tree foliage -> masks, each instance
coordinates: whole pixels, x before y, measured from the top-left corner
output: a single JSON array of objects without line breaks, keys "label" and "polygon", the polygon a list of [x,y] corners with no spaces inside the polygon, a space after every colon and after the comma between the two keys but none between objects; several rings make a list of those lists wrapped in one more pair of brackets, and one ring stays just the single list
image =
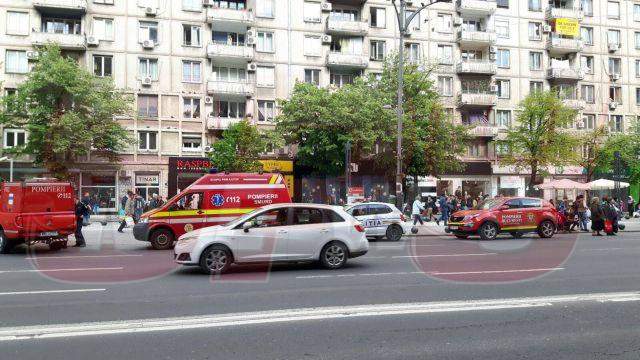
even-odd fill
[{"label": "tree foliage", "polygon": [[636,123],[625,133],[619,133],[611,134],[605,141],[599,152],[599,159],[597,171],[605,173],[614,171],[615,163],[615,153],[619,151],[621,159],[621,164],[629,175],[629,181],[633,183],[640,183],[640,123]]},{"label": "tree foliage", "polygon": [[35,163],[46,167],[51,174],[57,177],[64,178],[68,176],[67,168],[81,157],[91,153],[112,162],[119,161],[118,153],[126,148],[132,141],[127,132],[113,116],[130,116],[132,99],[116,89],[110,78],[98,78],[83,68],[73,59],[63,56],[56,45],[51,44],[43,48],[25,82],[19,85],[15,94],[2,97],[1,104],[0,122],[6,127],[26,128],[28,135],[26,146],[12,149],[13,153],[20,155],[33,155]]},{"label": "tree foliage", "polygon": [[607,130],[605,126],[599,126],[597,128],[578,137],[578,141],[581,149],[585,148],[586,152],[580,154],[579,161],[579,165],[584,168],[587,182],[592,181],[595,173],[598,168],[601,167],[605,158],[603,148],[606,140]]},{"label": "tree foliage", "polygon": [[537,176],[541,173],[547,173],[549,168],[553,166],[564,166],[578,163],[578,156],[574,150],[578,144],[578,139],[565,129],[574,121],[577,114],[575,110],[564,105],[556,90],[549,91],[535,91],[528,95],[520,104],[516,125],[508,130],[504,143],[509,148],[509,152],[501,161],[506,165],[512,165],[519,169],[529,169],[531,177],[528,186],[530,190],[537,182]]}]

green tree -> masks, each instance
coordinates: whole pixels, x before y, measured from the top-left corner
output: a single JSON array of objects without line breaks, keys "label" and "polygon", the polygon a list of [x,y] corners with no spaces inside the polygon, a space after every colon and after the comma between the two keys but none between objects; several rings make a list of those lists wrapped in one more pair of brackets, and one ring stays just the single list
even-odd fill
[{"label": "green tree", "polygon": [[532,189],[537,183],[537,178],[539,174],[547,172],[549,167],[577,164],[578,158],[574,150],[579,143],[576,137],[564,129],[573,123],[577,113],[575,110],[564,105],[556,90],[549,91],[537,91],[530,94],[520,103],[517,124],[508,131],[504,143],[510,151],[502,159],[503,164],[512,165],[519,169],[528,169],[530,173],[528,188]]},{"label": "green tree", "polygon": [[130,116],[132,99],[116,89],[110,78],[98,78],[79,65],[75,60],[63,56],[56,45],[50,44],[41,49],[35,64],[26,81],[19,85],[15,95],[9,95],[2,98],[1,103],[0,122],[3,126],[25,128],[28,133],[28,140],[24,147],[15,148],[10,151],[18,155],[30,154],[34,156],[34,162],[47,168],[52,175],[61,178],[68,177],[68,168],[81,157],[91,153],[106,159],[111,162],[117,162],[119,158],[118,153],[126,148],[132,141],[127,132],[117,121],[114,116]]},{"label": "green tree", "polygon": [[579,165],[585,170],[585,174],[588,182],[592,181],[595,173],[598,168],[602,166],[602,163],[605,157],[603,153],[603,148],[606,140],[607,130],[605,126],[600,126],[595,129],[579,137],[578,142],[580,146],[580,150],[585,149],[585,152],[580,151]]},{"label": "green tree", "polygon": [[213,163],[219,171],[238,172],[256,172],[262,170],[262,165],[259,161],[260,155],[266,151],[268,146],[272,146],[276,147],[280,145],[280,141],[277,135],[272,132],[261,133],[256,127],[250,124],[248,120],[245,119],[232,125],[222,133],[222,138],[213,144],[213,149],[209,156]]},{"label": "green tree", "polygon": [[616,133],[609,136],[604,143],[599,152],[599,161],[597,171],[605,173],[614,171],[615,163],[615,153],[618,152],[620,153],[622,165],[626,170],[629,175],[630,182],[635,183],[640,183],[640,123],[636,123],[625,133]]}]

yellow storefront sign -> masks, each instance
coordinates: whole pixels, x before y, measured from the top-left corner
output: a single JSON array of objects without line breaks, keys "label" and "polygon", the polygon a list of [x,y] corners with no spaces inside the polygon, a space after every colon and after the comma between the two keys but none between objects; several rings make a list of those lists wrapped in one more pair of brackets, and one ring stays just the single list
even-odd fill
[{"label": "yellow storefront sign", "polygon": [[263,171],[268,172],[274,172],[289,173],[293,172],[293,161],[275,160],[259,160],[263,165]]},{"label": "yellow storefront sign", "polygon": [[579,24],[576,19],[560,18],[556,20],[555,27],[555,31],[559,34],[567,36],[574,36],[574,37],[579,35]]}]

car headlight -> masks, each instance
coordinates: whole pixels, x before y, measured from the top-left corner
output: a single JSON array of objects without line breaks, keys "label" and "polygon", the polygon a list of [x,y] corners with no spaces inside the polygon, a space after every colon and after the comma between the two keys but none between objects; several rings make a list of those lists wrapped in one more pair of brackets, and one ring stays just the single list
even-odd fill
[{"label": "car headlight", "polygon": [[142,217],[141,219],[140,217],[139,223],[148,223],[149,219],[148,217]]},{"label": "car headlight", "polygon": [[478,217],[479,215],[480,214],[476,214],[472,215],[468,215],[464,217],[463,221],[470,221]]},{"label": "car headlight", "polygon": [[178,242],[181,243],[188,243],[194,241],[198,239],[198,237],[196,236],[190,235],[192,236],[184,236],[179,238]]}]

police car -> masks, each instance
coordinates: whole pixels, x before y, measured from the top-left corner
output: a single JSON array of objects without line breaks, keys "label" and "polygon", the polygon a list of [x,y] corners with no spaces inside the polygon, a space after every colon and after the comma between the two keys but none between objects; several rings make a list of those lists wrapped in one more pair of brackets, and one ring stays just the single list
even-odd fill
[{"label": "police car", "polygon": [[411,225],[407,223],[404,214],[393,205],[380,202],[369,202],[354,205],[347,207],[346,211],[360,222],[365,228],[365,233],[367,237],[372,237],[378,239],[385,237],[391,241],[399,241],[404,234],[411,231]]}]

